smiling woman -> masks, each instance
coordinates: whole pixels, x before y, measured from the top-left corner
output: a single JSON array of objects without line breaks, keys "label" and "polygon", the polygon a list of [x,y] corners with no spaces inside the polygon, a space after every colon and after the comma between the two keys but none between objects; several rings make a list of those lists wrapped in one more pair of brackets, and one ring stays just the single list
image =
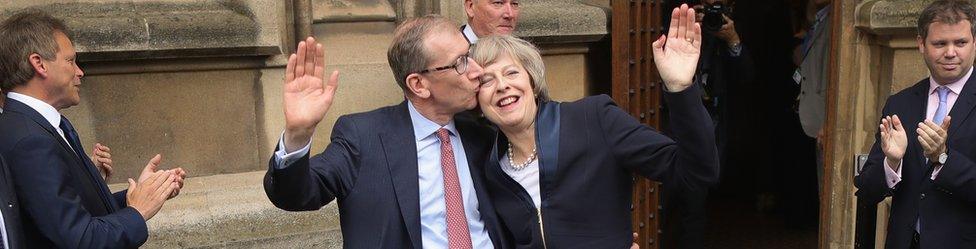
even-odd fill
[{"label": "smiling woman", "polygon": [[718,174],[717,155],[712,123],[699,98],[701,90],[689,82],[697,63],[701,37],[698,25],[693,25],[694,11],[683,6],[673,12],[680,20],[672,22],[674,32],[655,43],[655,59],[670,91],[663,95],[672,107],[671,125],[675,136],[673,140],[642,124],[618,107],[606,95],[587,97],[578,101],[561,103],[549,100],[542,59],[537,49],[526,41],[509,36],[491,36],[480,39],[472,48],[471,57],[484,68],[477,100],[486,118],[497,126],[499,130],[484,168],[488,191],[505,230],[512,237],[511,248],[626,248],[633,245],[630,214],[632,175],[636,173],[648,178],[684,187],[707,186],[716,182]]},{"label": "smiling woman", "polygon": [[524,129],[533,123],[537,107],[535,101],[549,101],[548,87],[546,83],[544,65],[538,49],[526,41],[508,36],[493,36],[485,39],[490,41],[479,45],[474,48],[473,59],[481,65],[486,65],[481,78],[481,89],[478,95],[478,101],[487,118],[494,123],[498,124],[504,129]]}]

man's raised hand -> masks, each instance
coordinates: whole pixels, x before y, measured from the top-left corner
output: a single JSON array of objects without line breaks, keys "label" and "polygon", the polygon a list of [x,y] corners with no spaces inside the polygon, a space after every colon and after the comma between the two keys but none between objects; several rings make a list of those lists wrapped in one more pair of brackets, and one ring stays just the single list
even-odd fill
[{"label": "man's raised hand", "polygon": [[284,89],[284,111],[286,124],[285,137],[286,151],[295,151],[305,146],[310,140],[315,127],[325,116],[331,106],[338,84],[338,71],[333,71],[327,82],[324,77],[325,65],[325,53],[322,45],[312,37],[308,37],[305,41],[299,43],[297,53],[290,56],[286,67]]},{"label": "man's raised hand", "polygon": [[907,136],[903,126],[897,115],[892,116],[888,116],[882,119],[882,122],[879,126],[880,130],[881,148],[886,157],[887,162],[889,166],[893,171],[897,171],[899,169],[901,161],[905,154],[907,149]]},{"label": "man's raised hand", "polygon": [[930,162],[937,162],[941,154],[947,152],[947,136],[948,130],[951,120],[951,116],[946,116],[941,125],[937,124],[930,120],[926,120],[919,124],[917,131],[919,143],[923,149],[923,153]]},{"label": "man's raised hand", "polygon": [[151,176],[155,173],[163,171],[171,172],[174,176],[174,181],[177,185],[177,187],[171,194],[168,198],[169,199],[176,197],[180,192],[184,184],[184,181],[186,177],[186,171],[182,167],[178,167],[173,169],[165,170],[159,170],[158,168],[162,161],[162,156],[159,154],[157,154],[149,161],[140,174],[137,183],[141,183],[147,180]]},{"label": "man's raised hand", "polygon": [[111,177],[113,172],[111,155],[110,153],[111,149],[110,148],[99,143],[96,143],[93,148],[92,152],[91,159],[103,178],[103,180],[108,181],[108,178]]}]

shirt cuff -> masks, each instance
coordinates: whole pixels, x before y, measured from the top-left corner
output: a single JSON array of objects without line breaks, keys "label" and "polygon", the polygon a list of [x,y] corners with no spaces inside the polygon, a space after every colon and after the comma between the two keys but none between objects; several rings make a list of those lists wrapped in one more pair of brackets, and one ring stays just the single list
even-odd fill
[{"label": "shirt cuff", "polygon": [[730,46],[729,52],[731,57],[739,57],[741,54],[742,48],[742,44],[741,42],[734,45],[735,46]]},{"label": "shirt cuff", "polygon": [[286,151],[286,147],[284,141],[284,132],[282,132],[279,141],[278,146],[278,150],[274,153],[276,165],[275,166],[276,169],[283,169],[294,163],[294,162],[308,154],[310,150],[311,140],[302,148],[296,151],[290,153]]},{"label": "shirt cuff", "polygon": [[885,171],[886,179],[886,183],[889,188],[895,188],[893,187],[902,180],[901,173],[902,169],[904,165],[902,165],[903,161],[901,159],[899,162],[899,167],[897,171],[892,170],[889,166],[887,158],[885,158],[883,164]]},{"label": "shirt cuff", "polygon": [[940,165],[935,167],[930,178],[931,180],[935,180],[939,173],[941,169],[944,165]]}]

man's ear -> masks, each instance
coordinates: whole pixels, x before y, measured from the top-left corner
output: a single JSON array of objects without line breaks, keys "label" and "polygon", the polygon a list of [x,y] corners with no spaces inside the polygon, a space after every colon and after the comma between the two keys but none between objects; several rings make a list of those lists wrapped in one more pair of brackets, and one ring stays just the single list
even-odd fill
[{"label": "man's ear", "polygon": [[917,42],[919,52],[924,54],[925,50],[924,49],[924,38],[919,35],[916,40]]},{"label": "man's ear", "polygon": [[469,19],[473,18],[474,14],[474,0],[465,0],[464,3],[464,9]]},{"label": "man's ear", "polygon": [[406,87],[408,91],[414,95],[425,99],[430,97],[429,81],[428,81],[423,77],[419,74],[414,73],[407,76],[406,81]]},{"label": "man's ear", "polygon": [[29,55],[28,59],[33,69],[37,75],[43,78],[47,78],[47,69],[45,63],[44,65],[44,60],[40,55],[36,53],[33,53]]}]

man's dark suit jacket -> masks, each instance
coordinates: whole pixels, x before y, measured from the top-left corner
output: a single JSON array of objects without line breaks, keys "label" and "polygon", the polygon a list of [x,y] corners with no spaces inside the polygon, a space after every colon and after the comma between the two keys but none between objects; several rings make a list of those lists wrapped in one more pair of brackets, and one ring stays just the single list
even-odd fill
[{"label": "man's dark suit jacket", "polygon": [[880,133],[876,134],[876,141],[871,150],[868,161],[855,181],[858,198],[877,204],[887,196],[892,196],[892,205],[885,248],[898,249],[909,248],[914,232],[917,217],[921,218],[920,244],[922,249],[937,248],[941,249],[966,248],[976,248],[976,165],[973,160],[976,156],[976,122],[971,115],[976,100],[976,77],[970,77],[950,112],[951,122],[948,132],[948,160],[933,182],[930,178],[933,167],[927,163],[921,146],[917,140],[916,125],[925,119],[930,80],[926,79],[888,98],[881,117],[898,114],[908,137],[908,147],[902,162],[902,179],[892,190],[887,187],[883,161],[885,156],[880,147]]},{"label": "man's dark suit jacket", "polygon": [[139,212],[126,204],[125,190],[114,195],[110,193],[105,182],[88,159],[77,156],[65,141],[41,114],[19,101],[7,98],[5,111],[0,117],[0,147],[0,153],[5,156],[13,178],[17,196],[20,200],[25,242],[26,248],[134,248],[143,244],[149,235],[145,221]]},{"label": "man's dark suit jacket", "polygon": [[9,168],[6,164],[2,155],[0,155],[0,212],[2,212],[6,234],[5,238],[9,246],[14,249],[25,248],[23,244],[23,238],[21,222],[19,213],[19,204],[17,200]]},{"label": "man's dark suit jacket", "polygon": [[681,92],[664,94],[665,99],[671,104],[671,122],[677,142],[640,123],[633,117],[615,105],[607,95],[601,95],[567,103],[545,102],[540,104],[536,122],[536,139],[540,170],[541,211],[536,209],[528,192],[518,183],[502,171],[498,162],[507,150],[508,139],[500,132],[486,167],[489,192],[509,237],[515,248],[629,248],[632,243],[631,204],[634,173],[670,184],[694,187],[713,184],[718,180],[719,169],[712,122],[701,102],[701,90],[696,86]]},{"label": "man's dark suit jacket", "polygon": [[[422,248],[419,197],[417,151],[413,129],[406,101],[398,105],[385,107],[368,112],[341,116],[335,123],[329,144],[323,153],[310,158],[306,156],[283,169],[277,169],[275,158],[271,159],[264,183],[266,193],[274,205],[282,209],[292,211],[316,210],[336,199],[338,204],[344,248]],[[480,205],[479,209],[494,246],[501,248],[504,243],[495,213],[484,186],[483,165],[479,163],[486,160],[491,129],[461,115],[454,119],[462,140]]]}]

